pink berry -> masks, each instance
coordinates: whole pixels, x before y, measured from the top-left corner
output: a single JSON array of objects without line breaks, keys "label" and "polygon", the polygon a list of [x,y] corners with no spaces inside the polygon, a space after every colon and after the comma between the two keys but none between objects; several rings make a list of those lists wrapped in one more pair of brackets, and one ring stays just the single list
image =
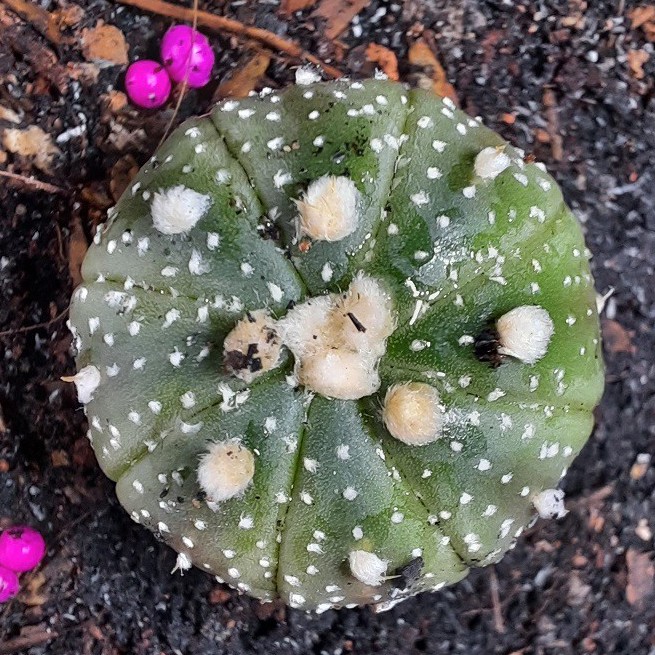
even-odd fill
[{"label": "pink berry", "polygon": [[17,574],[13,571],[0,565],[0,603],[6,602],[18,593],[19,587],[19,582]]},{"label": "pink berry", "polygon": [[172,79],[178,83],[186,79],[189,86],[195,88],[199,88],[207,84],[211,77],[212,70],[215,60],[215,56],[207,37],[185,25],[178,25],[168,29],[163,38],[161,48],[161,57]]},{"label": "pink berry", "polygon": [[15,526],[5,530],[0,536],[0,565],[17,572],[24,572],[35,568],[42,560],[46,551],[45,541],[39,532],[29,526]]},{"label": "pink berry", "polygon": [[138,106],[146,108],[156,108],[162,106],[168,99],[171,89],[171,82],[165,68],[157,62],[150,60],[141,60],[130,65],[126,73],[125,84],[126,90],[132,102]]}]

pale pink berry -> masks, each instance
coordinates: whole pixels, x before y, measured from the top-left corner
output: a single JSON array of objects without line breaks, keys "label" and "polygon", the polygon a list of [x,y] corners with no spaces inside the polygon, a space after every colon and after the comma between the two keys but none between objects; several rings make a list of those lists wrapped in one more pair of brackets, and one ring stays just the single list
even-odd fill
[{"label": "pale pink berry", "polygon": [[141,60],[130,65],[126,73],[125,86],[128,95],[134,104],[144,108],[158,108],[166,102],[170,94],[171,88],[171,81],[165,68],[157,62],[150,60]]},{"label": "pale pink berry", "polygon": [[169,28],[162,39],[161,56],[171,78],[178,83],[186,80],[189,87],[199,88],[207,84],[211,77],[215,56],[207,37],[186,25],[179,25]]},{"label": "pale pink berry", "polygon": [[24,572],[35,568],[42,560],[46,551],[45,541],[39,532],[28,526],[15,526],[5,530],[0,536],[0,565],[16,572]]},{"label": "pale pink berry", "polygon": [[0,603],[3,603],[7,601],[17,594],[19,589],[19,583],[17,575],[15,572],[5,567],[0,565]]}]

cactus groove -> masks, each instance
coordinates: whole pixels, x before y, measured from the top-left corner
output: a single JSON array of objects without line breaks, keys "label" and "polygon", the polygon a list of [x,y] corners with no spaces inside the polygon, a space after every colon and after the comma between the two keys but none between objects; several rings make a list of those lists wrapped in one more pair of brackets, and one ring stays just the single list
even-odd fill
[{"label": "cactus groove", "polygon": [[77,351],[77,387],[89,420],[89,436],[104,472],[116,482],[119,499],[132,516],[179,552],[176,569],[197,566],[243,592],[268,601],[280,595],[290,606],[317,610],[373,603],[380,611],[416,593],[457,582],[473,567],[497,562],[536,515],[560,516],[564,511],[557,483],[588,438],[603,385],[596,298],[581,230],[546,170],[443,98],[381,79],[359,82],[312,83],[219,104],[209,116],[184,123],[142,169],[98,233],[83,265],[83,283],[74,293],[70,321]]}]

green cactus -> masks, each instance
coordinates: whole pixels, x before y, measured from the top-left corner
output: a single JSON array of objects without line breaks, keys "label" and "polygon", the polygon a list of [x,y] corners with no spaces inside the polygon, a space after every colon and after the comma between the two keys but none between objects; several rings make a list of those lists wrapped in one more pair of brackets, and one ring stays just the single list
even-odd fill
[{"label": "green cactus", "polygon": [[136,521],[150,528],[178,552],[177,569],[199,566],[239,590],[268,601],[279,595],[294,608],[313,609],[371,604],[382,610],[411,595],[461,580],[470,568],[498,561],[534,517],[563,514],[562,494],[554,488],[589,435],[603,383],[595,294],[581,231],[552,178],[492,132],[433,94],[378,79],[365,82],[314,83],[217,105],[211,115],[185,123],[150,160],[121,199],[84,260],[82,285],[74,294],[70,322],[78,350],[76,383],[89,419],[89,435],[104,472],[117,483],[117,496]]}]

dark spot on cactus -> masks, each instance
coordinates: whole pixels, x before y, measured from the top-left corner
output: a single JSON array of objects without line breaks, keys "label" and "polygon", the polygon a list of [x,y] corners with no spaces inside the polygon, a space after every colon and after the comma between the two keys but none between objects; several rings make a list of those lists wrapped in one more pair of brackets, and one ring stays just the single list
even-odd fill
[{"label": "dark spot on cactus", "polygon": [[170,491],[170,487],[169,486],[165,486],[159,495],[159,498],[162,499],[166,497]]},{"label": "dark spot on cactus", "polygon": [[180,496],[177,497],[177,502],[181,504],[183,504],[185,501],[184,497]]},{"label": "dark spot on cactus", "polygon": [[265,218],[262,223],[259,224],[257,228],[259,233],[261,237],[267,240],[279,241],[280,237],[280,230],[276,223],[268,218]]},{"label": "dark spot on cactus", "polygon": [[474,346],[476,358],[480,361],[489,363],[493,368],[497,368],[503,363],[503,358],[499,351],[500,344],[498,332],[493,325],[484,329],[476,338]]},{"label": "dark spot on cactus", "polygon": [[296,306],[296,302],[293,300],[291,300],[287,303],[286,310],[289,311],[295,307]]},{"label": "dark spot on cactus", "polygon": [[[225,353],[225,363],[227,368],[233,371],[248,370],[252,373],[259,372],[262,368],[261,358],[256,356],[258,353],[258,344],[254,343],[250,343],[246,353],[236,350]],[[255,322],[251,315],[247,314],[249,322]],[[269,342],[273,339],[268,338],[267,342]],[[275,338],[274,333],[272,338]]]},{"label": "dark spot on cactus", "polygon": [[195,500],[201,502],[207,499],[207,495],[205,491],[201,489],[202,490],[199,490],[194,499]]},{"label": "dark spot on cactus", "polygon": [[421,556],[415,558],[408,563],[396,569],[392,575],[394,579],[392,583],[394,587],[404,590],[411,586],[420,578],[421,572],[424,566],[424,558]]},{"label": "dark spot on cactus", "polygon": [[347,315],[357,330],[359,332],[364,333],[366,332],[366,328],[357,318],[352,312],[348,312]]}]

